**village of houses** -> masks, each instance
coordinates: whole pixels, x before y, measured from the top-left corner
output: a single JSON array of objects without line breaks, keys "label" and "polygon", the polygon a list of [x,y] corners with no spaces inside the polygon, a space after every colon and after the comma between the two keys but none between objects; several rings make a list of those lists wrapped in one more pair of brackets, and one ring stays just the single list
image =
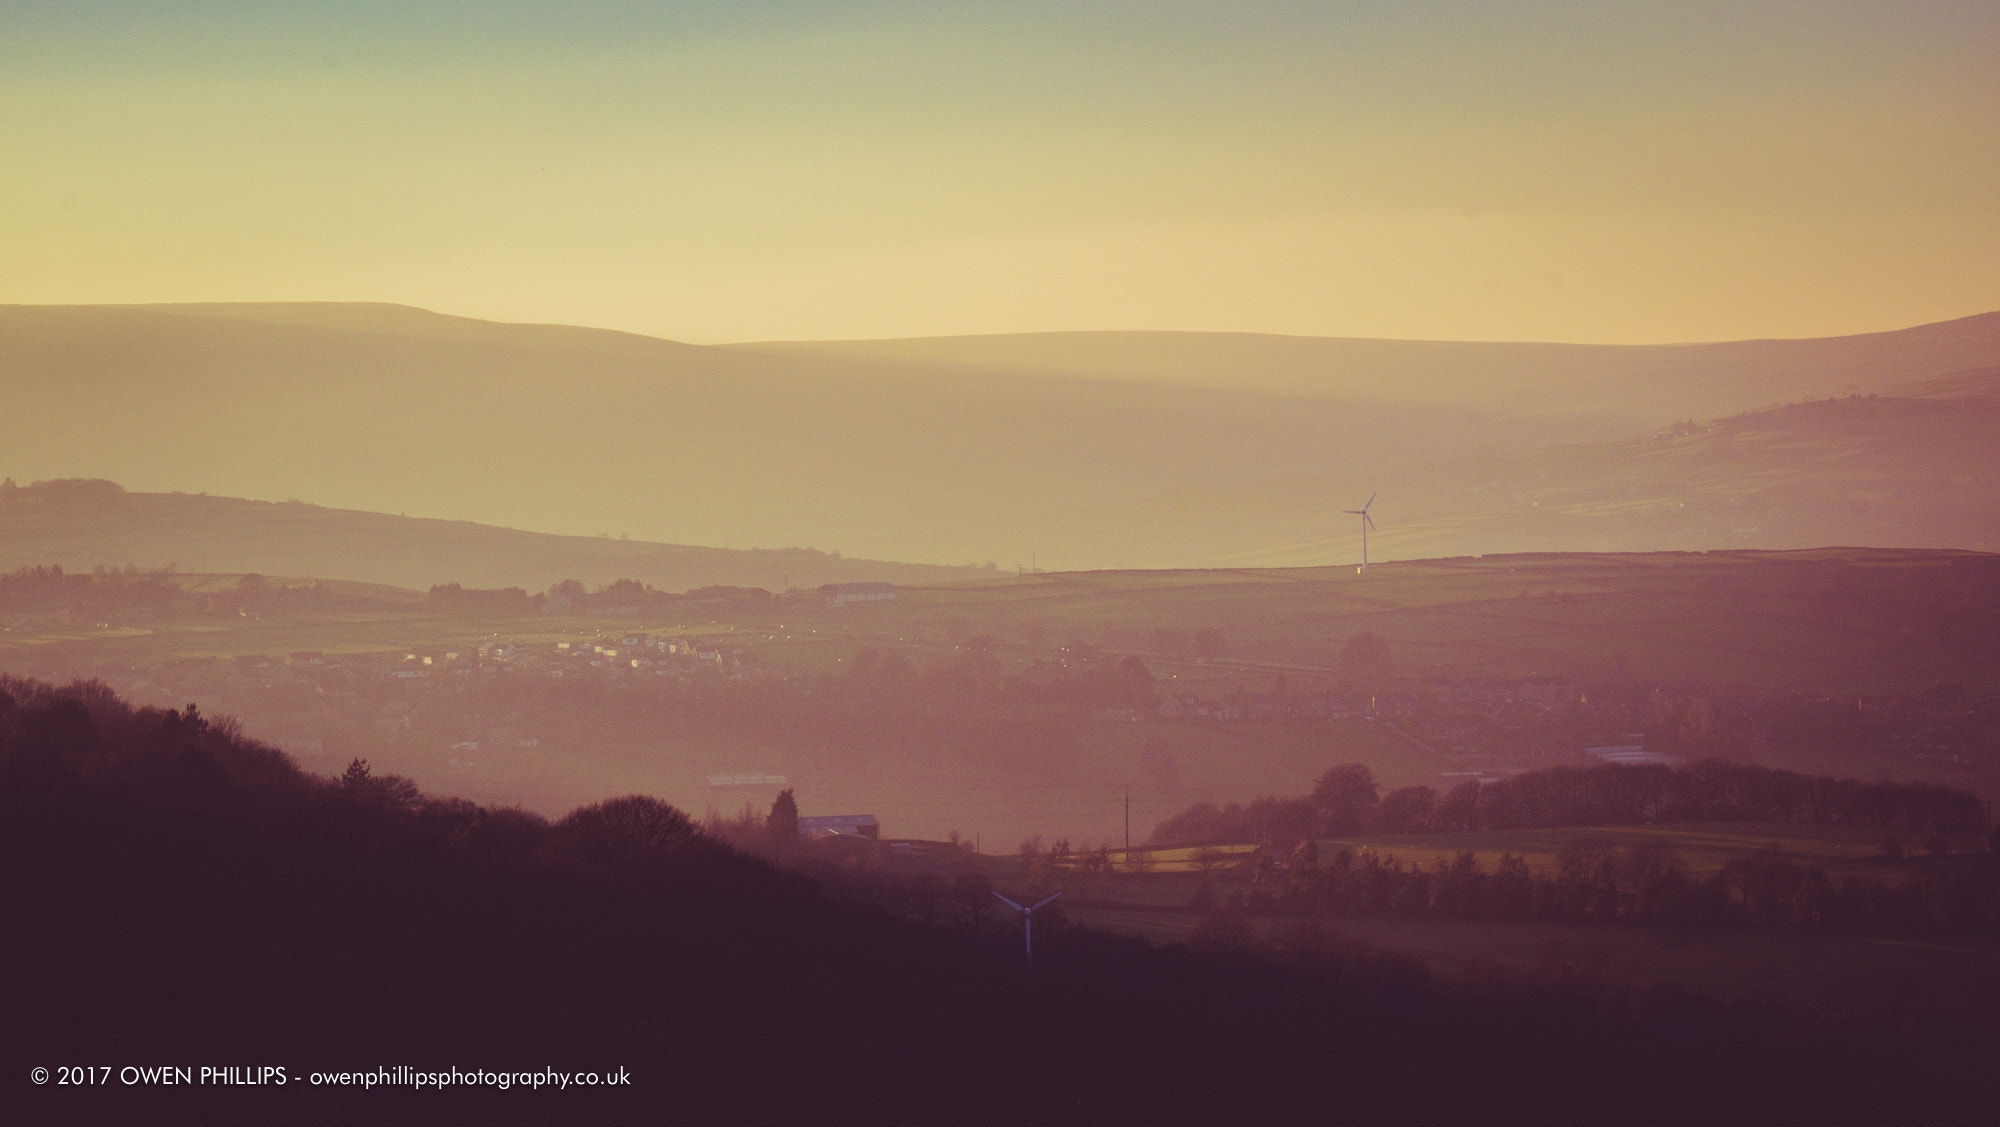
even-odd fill
[{"label": "village of houses", "polygon": [[[359,652],[314,652],[104,662],[63,644],[32,646],[16,655],[45,665],[34,673],[55,679],[92,676],[138,703],[176,708],[195,700],[211,715],[235,715],[248,733],[292,752],[313,770],[337,769],[350,756],[388,753],[458,767],[555,751],[578,741],[575,702],[610,691],[640,706],[625,713],[684,718],[735,687],[804,716],[823,709],[853,654],[809,670],[790,664],[785,630],[772,615],[895,600],[898,590],[887,583],[843,584],[778,596],[751,588],[708,588],[673,597],[622,582],[589,596],[596,633],[586,621],[532,603],[525,593],[433,589],[426,605],[446,610],[469,603],[473,622],[521,624],[524,636]],[[1061,709],[1068,724],[1319,725],[1366,721],[1434,764],[1440,775],[1488,779],[1539,767],[1597,762],[1674,764],[1714,753],[1740,758],[1772,745],[1830,746],[1948,771],[2000,768],[2000,702],[1950,687],[1904,696],[1736,695],[1706,687],[1568,678],[1482,679],[1431,675],[1287,680],[1249,655],[1227,658],[1153,652],[1134,636],[1091,647],[1019,632],[994,650],[1002,676],[998,696],[1023,708]],[[76,593],[128,592],[163,599],[158,613],[141,604],[122,612],[159,621],[178,608],[206,624],[222,609],[211,595],[197,602],[146,577],[66,577],[54,569],[8,577],[15,585],[45,587],[53,596],[35,617],[74,620]],[[821,654],[870,645],[905,649],[917,680],[979,642],[867,636],[835,630],[815,640]],[[672,630],[604,627],[602,618],[669,609],[680,617],[705,610],[736,624]],[[1091,673],[1117,672],[1119,699],[1090,699]],[[299,590],[244,589],[230,603],[301,597]],[[923,707],[956,708],[951,692],[930,692]],[[482,604],[512,596],[505,615]],[[18,611],[6,633],[32,628]]]},{"label": "village of houses", "polygon": [[[1596,762],[1678,764],[1688,759],[1788,738],[1845,739],[1862,749],[1901,760],[1970,769],[2000,766],[2000,707],[1949,692],[1907,697],[1815,698],[1738,697],[1658,686],[1546,679],[1514,681],[1397,677],[1364,689],[1338,686],[1305,691],[1218,687],[1191,693],[1161,679],[1150,706],[1093,707],[1073,719],[1096,724],[1313,725],[1367,720],[1436,762],[1442,776],[1491,779],[1538,767]],[[465,766],[497,753],[529,754],[566,736],[566,710],[549,702],[596,692],[650,696],[649,688],[685,703],[731,687],[754,687],[809,710],[826,677],[765,660],[743,635],[729,640],[635,631],[568,640],[494,641],[462,648],[416,647],[368,654],[295,653],[167,662],[144,670],[102,669],[98,677],[135,700],[168,706],[200,699],[208,712],[237,715],[250,733],[292,751],[311,765],[372,747],[397,747]],[[1043,656],[1008,680],[1023,687],[1061,673],[1068,658]]]}]

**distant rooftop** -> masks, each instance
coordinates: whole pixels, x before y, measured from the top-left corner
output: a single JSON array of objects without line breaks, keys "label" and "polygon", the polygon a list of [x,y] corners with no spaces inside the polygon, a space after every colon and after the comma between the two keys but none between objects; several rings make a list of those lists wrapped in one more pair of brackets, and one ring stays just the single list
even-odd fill
[{"label": "distant rooftop", "polygon": [[861,836],[873,839],[879,838],[879,824],[877,818],[871,814],[802,817],[797,821],[801,838],[809,838],[839,835],[852,836]]}]

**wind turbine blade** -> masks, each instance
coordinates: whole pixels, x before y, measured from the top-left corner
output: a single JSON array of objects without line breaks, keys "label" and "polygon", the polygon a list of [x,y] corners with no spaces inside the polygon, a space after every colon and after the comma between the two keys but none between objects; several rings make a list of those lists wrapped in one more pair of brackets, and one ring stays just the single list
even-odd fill
[{"label": "wind turbine blade", "polygon": [[1361,510],[1346,510],[1342,512],[1349,515],[1367,515]]},{"label": "wind turbine blade", "polygon": [[1011,907],[1018,911],[1025,912],[1030,911],[1017,903],[997,892],[992,893]]},{"label": "wind turbine blade", "polygon": [[1363,516],[1365,524],[1372,529],[1375,527],[1371,517],[1364,513]]},{"label": "wind turbine blade", "polygon": [[1371,496],[1361,511],[1364,515],[1371,506],[1373,502],[1379,494],[1371,493]]},{"label": "wind turbine blade", "polygon": [[1036,904],[1029,911],[1031,912],[1037,910],[1063,895],[1063,891],[1059,891]]}]

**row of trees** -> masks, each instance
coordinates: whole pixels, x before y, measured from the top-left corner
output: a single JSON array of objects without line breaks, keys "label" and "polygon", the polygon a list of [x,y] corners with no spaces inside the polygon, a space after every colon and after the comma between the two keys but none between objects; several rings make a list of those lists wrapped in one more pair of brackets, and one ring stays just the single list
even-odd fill
[{"label": "row of trees", "polygon": [[1493,783],[1465,782],[1441,797],[1434,788],[1419,785],[1383,793],[1365,764],[1330,768],[1304,798],[1260,798],[1248,804],[1197,804],[1157,825],[1151,839],[1156,846],[1337,837],[1363,832],[1407,833],[1708,822],[1814,823],[1862,826],[1946,841],[1982,835],[1989,828],[1985,805],[1971,792],[1936,784],[1857,781],[1706,759],[1684,767],[1607,765],[1547,768]]},{"label": "row of trees", "polygon": [[[0,576],[0,616],[60,612],[72,617],[116,620],[210,613],[217,611],[294,609],[329,606],[327,592],[316,584],[284,587],[254,573],[244,575],[228,593],[191,594],[174,579],[174,569],[100,568],[88,573],[70,572],[55,564],[21,568]],[[636,608],[658,608],[681,601],[722,601],[737,609],[769,607],[775,596],[761,588],[707,587],[676,595],[652,589],[634,580],[621,579],[592,591],[574,579],[557,583],[544,593],[531,594],[522,588],[470,589],[456,583],[435,585],[426,592],[426,607],[439,613],[476,618],[514,618],[543,614],[599,614],[628,612]],[[352,595],[338,601],[355,602]]]},{"label": "row of trees", "polygon": [[181,617],[329,610],[338,607],[367,605],[370,596],[353,593],[337,594],[313,581],[291,585],[271,581],[257,572],[243,575],[227,590],[192,591],[180,584],[173,566],[155,569],[100,567],[88,573],[66,571],[58,564],[22,568],[0,576],[0,619],[53,617],[79,623],[113,623]]},{"label": "row of trees", "polygon": [[0,619],[43,614],[60,614],[75,619],[96,620],[163,617],[185,608],[190,601],[168,572],[131,570],[66,573],[58,564],[16,569],[0,577]]},{"label": "row of trees", "polygon": [[[1598,836],[1581,836],[1561,845],[1553,872],[1537,875],[1521,857],[1505,854],[1489,871],[1468,851],[1425,868],[1368,850],[1342,849],[1323,862],[1314,843],[1303,843],[1283,865],[1266,853],[1237,901],[1243,908],[1291,916],[1329,911],[1337,915],[1429,915],[1477,919],[1591,921],[1675,927],[1753,927],[2000,939],[2000,861],[1985,853],[1936,859],[1908,870],[1898,883],[1855,877],[1836,882],[1822,869],[1801,863],[1775,846],[1735,858],[1714,875],[1694,877],[1668,841],[1655,839],[1623,844]],[[1217,893],[1205,881],[1198,906],[1207,907]]]}]

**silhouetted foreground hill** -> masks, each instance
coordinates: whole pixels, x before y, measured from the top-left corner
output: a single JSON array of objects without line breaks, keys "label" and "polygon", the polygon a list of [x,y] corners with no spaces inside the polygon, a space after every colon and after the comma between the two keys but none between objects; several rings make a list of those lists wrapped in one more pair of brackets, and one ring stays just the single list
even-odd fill
[{"label": "silhouetted foreground hill", "polygon": [[[479,1120],[713,1122],[1369,1122],[1509,1119],[1524,1122],[1834,1122],[1924,1115],[1971,1088],[1990,1048],[1987,1032],[1824,1024],[1775,1006],[1722,1005],[1671,991],[1609,1004],[1562,992],[1445,989],[1336,942],[1284,966],[1051,928],[1030,974],[1005,928],[926,929],[820,893],[813,884],[704,838],[674,809],[641,797],[598,804],[557,821],[423,796],[395,777],[321,778],[193,713],[130,708],[94,684],[67,689],[0,681],[0,896],[6,912],[7,1091],[34,1105],[25,1122],[150,1119],[177,1113],[284,1120],[335,1110],[373,1120]],[[396,1068],[624,1070],[631,1085],[583,1090],[334,1091],[303,1079],[314,1072]],[[284,1067],[283,1087],[30,1086],[33,1066]]]},{"label": "silhouetted foreground hill", "polygon": [[805,548],[735,550],[525,532],[479,524],[182,493],[130,493],[108,480],[61,480],[0,490],[0,571],[52,562],[81,573],[99,566],[153,568],[175,565],[184,572],[304,575],[423,589],[452,581],[481,588],[519,587],[537,592],[570,577],[595,587],[626,577],[673,593],[713,585],[783,589],[839,582],[935,583],[984,574],[972,569],[862,560]]}]

